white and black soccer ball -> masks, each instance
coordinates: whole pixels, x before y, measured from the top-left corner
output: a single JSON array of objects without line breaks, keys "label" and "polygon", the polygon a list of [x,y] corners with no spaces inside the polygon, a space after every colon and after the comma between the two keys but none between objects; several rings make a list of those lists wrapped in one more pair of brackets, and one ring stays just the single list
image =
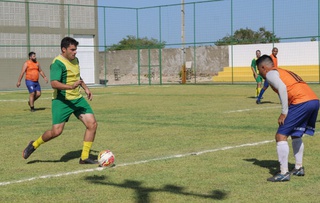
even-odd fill
[{"label": "white and black soccer ball", "polygon": [[99,166],[104,167],[109,167],[113,166],[115,161],[115,157],[113,153],[109,150],[103,150],[99,153],[98,158]]}]

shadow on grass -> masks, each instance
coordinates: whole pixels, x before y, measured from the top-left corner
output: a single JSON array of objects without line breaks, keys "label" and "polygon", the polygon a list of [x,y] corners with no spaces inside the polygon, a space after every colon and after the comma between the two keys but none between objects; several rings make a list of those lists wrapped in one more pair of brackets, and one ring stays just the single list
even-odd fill
[{"label": "shadow on grass", "polygon": [[275,102],[267,101],[261,101],[259,104],[259,105],[264,104],[277,104]]},{"label": "shadow on grass", "polygon": [[[28,162],[27,164],[30,164],[42,162],[67,162],[74,159],[80,159],[81,154],[82,150],[78,150],[76,151],[72,151],[68,152],[64,155],[58,160],[33,160]],[[90,154],[89,157],[94,160],[96,160],[97,159],[97,155],[94,155]],[[97,153],[100,151],[92,150],[90,151],[92,152]]]},{"label": "shadow on grass", "polygon": [[160,188],[146,187],[143,186],[143,182],[134,180],[126,180],[125,179],[123,183],[115,183],[108,181],[107,176],[101,175],[103,176],[99,176],[95,175],[93,176],[89,176],[85,178],[88,181],[93,184],[97,184],[116,187],[134,190],[135,191],[136,199],[136,203],[149,203],[151,202],[150,197],[150,193],[155,192],[171,193],[174,194],[188,196],[192,196],[207,199],[219,200],[223,200],[227,198],[228,194],[227,192],[220,190],[213,190],[211,193],[207,194],[202,194],[190,192],[185,191],[185,188],[180,186],[172,185],[169,184],[164,186]]},{"label": "shadow on grass", "polygon": [[[261,101],[260,105],[261,104],[279,104],[277,102],[267,101]],[[250,99],[255,99],[256,101],[257,98],[253,96],[249,96],[251,97],[246,97]]]},{"label": "shadow on grass", "polygon": [[[251,162],[255,165],[265,168],[269,169],[269,173],[272,175],[273,175],[280,171],[279,166],[279,162],[275,160],[259,160],[255,158],[251,158],[253,159],[243,159],[246,161]],[[294,167],[294,164],[290,164],[289,162],[289,170]]]},{"label": "shadow on grass", "polygon": [[[43,111],[47,109],[48,108],[36,108],[33,110],[38,111]],[[30,109],[28,109],[24,111],[29,111],[30,113]]]}]

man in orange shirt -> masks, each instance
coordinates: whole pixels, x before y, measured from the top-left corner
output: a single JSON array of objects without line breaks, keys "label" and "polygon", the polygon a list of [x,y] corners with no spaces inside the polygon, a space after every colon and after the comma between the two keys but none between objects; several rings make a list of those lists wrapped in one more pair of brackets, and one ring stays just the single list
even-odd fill
[{"label": "man in orange shirt", "polygon": [[[272,59],[274,66],[274,67],[278,67],[278,58],[277,60],[278,48],[276,47],[275,46],[272,50],[272,54],[270,56]],[[259,104],[261,103],[261,100],[263,95],[265,91],[269,86],[268,82],[267,81],[266,79],[263,86],[263,87],[260,92],[257,98],[256,103]]]},{"label": "man in orange shirt", "polygon": [[[281,113],[278,119],[278,123],[279,127],[275,136],[277,147],[278,160],[280,164],[280,173],[277,174],[267,179],[269,181],[275,182],[290,181],[290,175],[303,176],[305,175],[304,168],[302,164],[303,159],[304,147],[302,140],[303,134],[313,135],[315,130],[315,125],[317,118],[319,107],[319,99],[309,86],[296,74],[290,71],[275,67],[271,57],[267,55],[264,55],[257,60],[257,66],[262,77],[267,80],[272,89],[278,94],[281,101],[282,109]],[[295,168],[289,172],[288,165],[289,147],[287,139],[290,135],[292,139],[292,146],[295,159]]]},{"label": "man in orange shirt", "polygon": [[275,46],[272,50],[272,54],[269,56],[271,57],[274,64],[274,67],[278,67],[278,58],[277,60],[278,48],[276,47]]},{"label": "man in orange shirt", "polygon": [[20,87],[21,83],[21,81],[25,73],[26,73],[25,79],[27,88],[28,88],[29,94],[29,99],[28,104],[30,107],[31,112],[35,111],[34,107],[34,103],[41,95],[41,89],[40,84],[38,81],[39,77],[39,73],[44,79],[47,84],[48,80],[41,68],[39,63],[37,62],[36,53],[34,52],[30,52],[29,55],[29,60],[28,60],[23,64],[21,72],[19,76],[18,81],[16,85],[18,87]]}]

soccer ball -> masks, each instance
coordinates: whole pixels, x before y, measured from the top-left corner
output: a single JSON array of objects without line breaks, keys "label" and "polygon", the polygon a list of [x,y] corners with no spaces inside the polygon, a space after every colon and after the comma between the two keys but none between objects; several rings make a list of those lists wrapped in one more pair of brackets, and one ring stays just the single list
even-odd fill
[{"label": "soccer ball", "polygon": [[99,166],[104,167],[110,167],[114,165],[115,157],[113,153],[109,150],[103,150],[99,153],[98,158]]}]

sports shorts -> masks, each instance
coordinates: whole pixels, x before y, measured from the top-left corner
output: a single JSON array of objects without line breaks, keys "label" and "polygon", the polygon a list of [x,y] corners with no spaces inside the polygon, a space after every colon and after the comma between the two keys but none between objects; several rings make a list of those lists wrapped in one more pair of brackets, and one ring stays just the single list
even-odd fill
[{"label": "sports shorts", "polygon": [[73,100],[67,100],[53,99],[52,102],[52,123],[53,125],[62,123],[64,122],[68,122],[70,115],[74,114],[78,119],[81,114],[94,114],[92,109],[89,104],[85,98],[81,97],[81,98]]},{"label": "sports shorts", "polygon": [[30,94],[31,93],[38,91],[41,91],[40,83],[38,82],[33,81],[29,80],[25,80],[26,85]]},{"label": "sports shorts", "polygon": [[262,83],[263,79],[261,75],[258,74],[256,80],[257,83]]},{"label": "sports shorts", "polygon": [[283,125],[280,125],[278,129],[277,133],[287,136],[301,137],[304,135],[302,134],[314,135],[315,127],[315,125],[317,118],[319,107],[319,100],[312,100],[299,104],[293,105],[293,104],[289,106],[289,108],[288,113]]}]

